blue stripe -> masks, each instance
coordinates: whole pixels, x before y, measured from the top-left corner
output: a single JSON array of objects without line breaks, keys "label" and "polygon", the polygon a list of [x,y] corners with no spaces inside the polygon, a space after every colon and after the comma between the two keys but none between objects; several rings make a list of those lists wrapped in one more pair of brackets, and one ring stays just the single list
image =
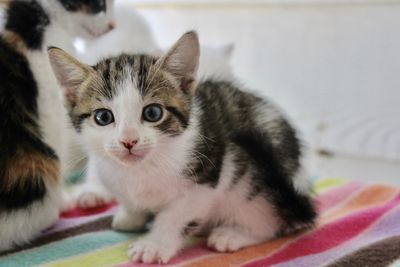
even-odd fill
[{"label": "blue stripe", "polygon": [[103,231],[101,232],[89,233],[69,238],[39,247],[23,251],[0,258],[0,267],[16,267],[35,266],[47,263],[64,258],[86,253],[94,250],[124,242],[139,235],[140,234],[134,234],[120,233],[112,231]]}]

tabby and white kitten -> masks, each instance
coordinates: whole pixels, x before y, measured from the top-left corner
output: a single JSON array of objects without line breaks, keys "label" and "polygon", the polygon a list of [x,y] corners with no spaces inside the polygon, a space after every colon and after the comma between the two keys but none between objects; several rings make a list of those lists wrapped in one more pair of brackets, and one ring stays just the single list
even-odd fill
[{"label": "tabby and white kitten", "polygon": [[112,6],[112,0],[14,0],[9,2],[5,14],[5,24],[0,36],[0,72],[2,76],[0,86],[0,111],[2,115],[0,122],[0,244],[0,251],[9,249],[27,242],[45,228],[49,227],[58,217],[60,209],[63,204],[61,198],[61,174],[64,169],[67,150],[68,118],[64,108],[56,79],[52,73],[47,54],[48,45],[56,45],[73,52],[72,40],[76,35],[93,38],[102,34],[110,29]]},{"label": "tabby and white kitten", "polygon": [[157,58],[145,55],[123,55],[105,60],[92,67],[81,63],[58,48],[49,49],[50,61],[57,78],[64,89],[65,103],[74,126],[89,153],[89,176],[98,176],[106,187],[116,196],[121,206],[112,223],[114,229],[125,231],[142,229],[151,216],[155,215],[151,230],[144,238],[131,244],[128,253],[133,261],[167,263],[183,246],[187,236],[209,230],[208,245],[220,252],[232,251],[263,242],[283,233],[312,225],[316,215],[308,191],[294,185],[302,169],[300,165],[301,149],[296,133],[284,117],[271,103],[252,94],[244,92],[230,82],[218,82],[210,80],[197,84],[195,80],[199,57],[199,45],[197,35],[193,32],[188,32],[163,57]]}]

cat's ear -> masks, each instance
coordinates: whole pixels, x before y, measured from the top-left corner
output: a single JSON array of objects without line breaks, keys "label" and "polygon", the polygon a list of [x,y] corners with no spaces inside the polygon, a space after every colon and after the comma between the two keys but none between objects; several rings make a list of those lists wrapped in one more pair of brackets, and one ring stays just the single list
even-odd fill
[{"label": "cat's ear", "polygon": [[232,56],[233,56],[234,48],[235,48],[234,43],[229,43],[227,44],[226,44],[222,46],[221,47],[221,51],[224,56],[227,60],[231,60]]},{"label": "cat's ear", "polygon": [[78,92],[78,89],[83,82],[87,79],[90,74],[95,71],[89,66],[85,64],[81,63],[76,59],[61,49],[53,47],[48,48],[48,54],[51,66],[56,77],[59,83],[62,87],[67,104],[73,106],[76,104]]},{"label": "cat's ear", "polygon": [[199,64],[200,49],[199,44],[197,33],[193,31],[184,34],[165,55],[158,60],[158,64],[161,64],[163,68],[172,74],[181,81],[181,89],[189,93],[193,93],[194,89],[198,66]]}]

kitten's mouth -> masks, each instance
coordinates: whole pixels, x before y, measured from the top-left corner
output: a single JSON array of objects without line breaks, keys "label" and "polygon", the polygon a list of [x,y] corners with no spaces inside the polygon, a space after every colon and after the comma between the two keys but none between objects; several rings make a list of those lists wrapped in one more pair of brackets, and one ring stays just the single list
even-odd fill
[{"label": "kitten's mouth", "polygon": [[147,153],[132,151],[130,151],[125,153],[119,158],[123,161],[128,162],[133,162],[142,160],[146,155]]},{"label": "kitten's mouth", "polygon": [[82,25],[83,28],[91,37],[96,38],[97,38],[109,32],[110,31],[112,30],[110,29],[108,29],[102,32],[103,33],[98,33],[94,31],[89,27],[85,26],[87,25]]}]

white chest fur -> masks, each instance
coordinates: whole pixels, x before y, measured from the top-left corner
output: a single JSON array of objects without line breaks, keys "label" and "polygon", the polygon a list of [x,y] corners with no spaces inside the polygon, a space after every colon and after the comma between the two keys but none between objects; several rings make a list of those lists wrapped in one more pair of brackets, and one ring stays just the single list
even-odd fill
[{"label": "white chest fur", "polygon": [[118,200],[130,207],[141,210],[149,210],[155,212],[159,210],[165,205],[185,192],[185,189],[188,185],[188,181],[183,179],[177,173],[159,168],[152,168],[148,167],[132,169],[128,168],[114,168],[117,166],[106,166],[110,165],[104,162],[98,170],[101,174],[102,182],[110,191],[114,193]]}]

